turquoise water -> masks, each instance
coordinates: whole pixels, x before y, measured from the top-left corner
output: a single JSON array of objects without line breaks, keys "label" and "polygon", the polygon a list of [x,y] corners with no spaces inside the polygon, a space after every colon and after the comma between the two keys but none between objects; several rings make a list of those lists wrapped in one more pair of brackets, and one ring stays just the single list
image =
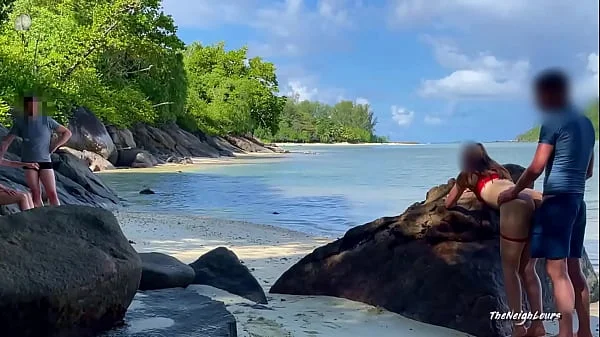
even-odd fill
[{"label": "turquoise water", "polygon": [[[443,183],[457,174],[459,144],[442,145],[386,146],[314,146],[288,147],[294,152],[280,159],[258,160],[240,160],[240,165],[214,166],[208,165],[193,172],[173,173],[132,173],[102,174],[103,179],[109,183],[131,207],[158,212],[190,212],[214,217],[279,226],[322,236],[339,237],[351,227],[368,222],[380,217],[400,214],[412,203],[423,200],[428,189],[435,185]],[[594,265],[598,267],[598,161],[596,161],[596,175],[587,183],[586,198],[588,209],[588,221],[586,235],[586,246]],[[519,143],[494,143],[486,146],[491,156],[501,163],[515,163],[525,166],[529,164],[535,149],[535,144]],[[149,187],[156,191],[156,195],[138,195],[143,187]],[[535,187],[541,189],[540,178]]]}]

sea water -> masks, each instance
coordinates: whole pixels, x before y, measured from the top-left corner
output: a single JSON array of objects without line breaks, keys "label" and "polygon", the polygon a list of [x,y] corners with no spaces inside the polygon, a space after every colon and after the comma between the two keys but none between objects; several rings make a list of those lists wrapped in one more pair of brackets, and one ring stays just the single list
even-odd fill
[{"label": "sea water", "polygon": [[[459,144],[430,145],[295,146],[286,148],[293,152],[279,159],[240,159],[238,165],[205,165],[192,172],[168,173],[109,173],[101,176],[130,206],[143,210],[191,213],[226,219],[273,225],[321,236],[339,237],[350,228],[384,216],[400,215],[411,203],[423,200],[427,191],[433,186],[440,184],[457,175]],[[598,270],[598,242],[599,238],[598,205],[598,146],[596,146],[595,176],[588,181],[586,191],[587,213],[586,248],[594,266]],[[491,157],[501,163],[512,163],[528,166],[537,145],[529,143],[493,143],[485,145]],[[146,186],[155,190],[155,195],[139,195],[139,191]],[[536,189],[541,190],[542,177],[536,183]]]}]

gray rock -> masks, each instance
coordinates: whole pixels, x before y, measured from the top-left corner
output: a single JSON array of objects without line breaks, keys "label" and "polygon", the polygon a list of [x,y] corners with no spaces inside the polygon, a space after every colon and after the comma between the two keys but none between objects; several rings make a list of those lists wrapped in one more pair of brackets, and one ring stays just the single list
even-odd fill
[{"label": "gray rock", "polygon": [[147,195],[151,195],[156,193],[152,190],[148,188],[146,188],[142,190],[138,193],[140,194]]},{"label": "gray rock", "polygon": [[266,153],[274,153],[274,151],[268,148],[258,140],[252,137],[242,136],[226,136],[225,139],[233,145],[239,148],[245,152]]},{"label": "gray rock", "polygon": [[58,151],[68,153],[84,161],[92,172],[97,172],[114,169],[115,168],[111,162],[96,153],[92,152],[86,150],[80,151],[67,147],[63,147]]},{"label": "gray rock", "polygon": [[142,275],[139,290],[148,290],[172,288],[185,288],[193,282],[195,276],[195,272],[191,267],[168,255],[160,253],[139,253],[142,263]]},{"label": "gray rock", "polygon": [[118,158],[116,166],[122,167],[143,168],[148,168],[153,167],[159,164],[159,161],[149,152],[145,150],[139,149],[122,149],[118,151]]},{"label": "gray rock", "polygon": [[[499,249],[499,213],[483,206],[472,193],[465,194],[454,209],[445,208],[443,198],[452,188],[452,181],[433,188],[427,193],[426,200],[412,205],[400,216],[382,218],[351,229],[341,238],[315,250],[285,272],[274,284],[269,292],[296,295],[317,295],[341,297],[378,306],[412,319],[461,331],[480,337],[503,337],[511,334],[511,326],[509,321],[491,321],[485,313],[508,311],[505,295]],[[584,261],[586,274],[594,298],[598,297],[597,275],[590,266],[589,261]],[[513,177],[518,177],[524,168],[512,165],[506,165]],[[549,284],[544,269],[540,268],[540,275],[548,295]],[[552,308],[553,304],[550,296],[544,296],[544,308]]]},{"label": "gray rock", "polygon": [[212,286],[240,296],[261,304],[267,304],[267,300],[263,290],[259,283],[252,275],[246,266],[244,266],[235,254],[231,251],[223,247],[219,247],[209,252],[202,256],[190,265],[195,271],[195,278],[193,283]]},{"label": "gray rock", "polygon": [[237,337],[237,332],[235,317],[225,309],[225,305],[221,302],[214,301],[207,297],[200,295],[188,287],[188,289],[171,289],[148,291],[137,294],[125,317],[125,325],[101,335],[100,337],[220,337]]},{"label": "gray rock", "polygon": [[132,148],[136,148],[137,145],[134,139],[133,135],[129,129],[118,128],[118,127],[108,125],[106,128],[113,141],[115,145],[117,150],[124,149]]},{"label": "gray rock", "polygon": [[113,141],[104,125],[92,112],[85,108],[79,107],[74,111],[72,116],[69,121],[68,128],[72,131],[72,136],[69,140],[66,145],[67,146],[80,151],[86,150],[101,155],[103,158],[108,159],[116,154],[116,148]]},{"label": "gray rock", "polygon": [[125,238],[116,219],[111,212],[102,209],[82,206],[62,206],[41,208],[0,218],[0,271],[0,323],[5,337],[34,337],[45,336],[76,337],[93,336],[100,331],[109,329],[121,321],[137,290],[141,275],[141,262],[138,255]]}]

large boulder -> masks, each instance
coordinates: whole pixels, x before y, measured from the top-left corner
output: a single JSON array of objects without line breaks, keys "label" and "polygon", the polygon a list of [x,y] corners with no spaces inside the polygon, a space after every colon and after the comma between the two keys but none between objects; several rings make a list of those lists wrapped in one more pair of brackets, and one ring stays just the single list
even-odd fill
[{"label": "large boulder", "polygon": [[233,145],[239,148],[245,152],[264,153],[273,153],[276,152],[267,147],[262,143],[254,137],[246,136],[226,136],[225,139]]},{"label": "large boulder", "polygon": [[252,275],[247,267],[243,265],[236,255],[231,251],[223,247],[219,247],[203,255],[190,265],[195,271],[195,276],[193,284],[199,284],[212,286],[240,296],[260,304],[267,304],[267,300],[263,290],[259,283]]},{"label": "large boulder", "polygon": [[112,163],[98,154],[86,150],[80,151],[67,147],[63,147],[59,150],[62,152],[68,153],[76,157],[86,163],[92,172],[97,172],[114,169],[115,168]]},{"label": "large boulder", "polygon": [[[429,190],[425,201],[413,204],[400,216],[383,218],[351,229],[340,239],[317,249],[280,276],[269,292],[299,295],[321,295],[341,297],[374,305],[422,322],[447,327],[482,337],[502,337],[510,335],[512,325],[506,321],[490,321],[489,313],[495,311],[508,312],[505,296],[499,250],[498,212],[484,208],[472,193],[466,193],[455,208],[449,210],[444,207],[443,197],[450,191],[453,181]],[[585,268],[594,298],[598,297],[597,276],[592,268]],[[521,167],[507,165],[513,176],[518,177]],[[547,288],[548,282],[542,267],[538,268]],[[545,308],[552,308],[551,298],[545,297]]]},{"label": "large boulder", "polygon": [[82,151],[86,150],[101,155],[104,159],[109,159],[116,154],[116,148],[111,137],[103,123],[90,111],[82,107],[75,109],[72,116],[69,121],[68,127],[72,133],[72,137],[69,140],[66,145],[76,150]]},{"label": "large boulder", "polygon": [[125,317],[125,324],[100,336],[103,337],[231,337],[237,337],[236,319],[226,308],[224,304],[201,295],[191,289],[167,289],[142,292],[137,294]]},{"label": "large boulder", "polygon": [[194,281],[195,273],[191,267],[168,255],[160,253],[139,253],[142,263],[142,278],[139,286],[139,290],[150,290],[172,288],[185,288]]},{"label": "large boulder", "polygon": [[119,128],[115,126],[108,125],[106,128],[114,143],[117,150],[123,149],[136,148],[137,145],[134,139],[133,135],[129,129]]},{"label": "large boulder", "polygon": [[141,149],[133,148],[135,149],[122,149],[118,151],[118,159],[115,166],[121,167],[144,168],[148,168],[153,167],[159,164],[159,161],[149,152],[145,150]]},{"label": "large boulder", "polygon": [[0,290],[0,324],[3,328],[2,337],[33,337],[46,336],[75,337],[94,336],[97,332],[108,329],[121,322],[137,290],[141,275],[141,260],[123,234],[115,217],[107,210],[82,206],[63,206],[42,208],[0,218]]}]

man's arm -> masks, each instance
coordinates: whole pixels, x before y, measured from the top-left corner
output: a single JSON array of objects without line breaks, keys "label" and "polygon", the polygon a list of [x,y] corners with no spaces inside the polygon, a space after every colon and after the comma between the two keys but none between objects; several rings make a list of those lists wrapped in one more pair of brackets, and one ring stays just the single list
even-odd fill
[{"label": "man's arm", "polygon": [[535,181],[543,172],[549,160],[553,153],[555,144],[559,134],[559,127],[550,122],[551,123],[544,123],[541,127],[538,145],[533,160],[529,166],[521,176],[517,182],[513,190],[513,196],[518,195],[523,190],[532,185]]},{"label": "man's arm", "polygon": [[0,158],[3,158],[6,153],[8,150],[8,149],[16,137],[16,135],[11,133],[11,134],[6,135],[2,140],[0,144]]},{"label": "man's arm", "polygon": [[0,166],[3,166],[17,168],[25,167],[34,169],[38,169],[39,167],[40,166],[36,163],[23,163],[25,162],[7,160],[0,158]]},{"label": "man's arm", "polygon": [[593,177],[594,158],[594,154],[592,153],[588,166],[587,170],[586,179],[591,179],[589,178]]},{"label": "man's arm", "polygon": [[67,128],[61,125],[57,124],[54,130],[58,135],[58,137],[52,145],[50,150],[52,154],[53,153],[66,143],[71,137],[72,135],[71,131]]}]

